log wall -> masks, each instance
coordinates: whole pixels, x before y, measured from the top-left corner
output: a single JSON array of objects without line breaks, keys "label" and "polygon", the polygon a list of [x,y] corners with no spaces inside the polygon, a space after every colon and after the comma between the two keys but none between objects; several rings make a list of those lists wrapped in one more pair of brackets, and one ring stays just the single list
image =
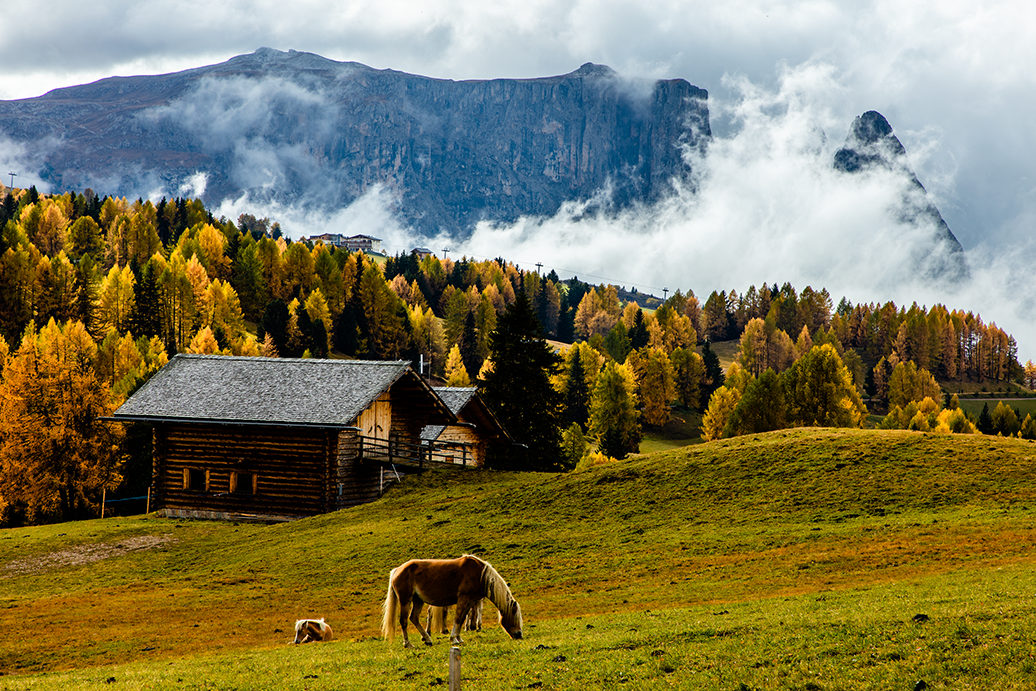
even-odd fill
[{"label": "log wall", "polygon": [[358,431],[352,430],[343,430],[339,436],[335,478],[336,508],[342,508],[375,501],[389,485],[396,483],[414,470],[401,465],[394,466],[362,459],[360,455],[361,444]]},{"label": "log wall", "polygon": [[[480,467],[484,465],[486,442],[471,427],[452,425],[446,427],[435,441],[443,446],[437,453],[451,456],[454,463]],[[455,443],[459,446],[451,446]],[[462,449],[459,445],[465,445]]]},{"label": "log wall", "polygon": [[[300,516],[317,514],[336,508],[337,479],[333,474],[339,451],[338,431],[320,429],[189,424],[155,425],[154,463],[153,476],[157,506],[164,509],[251,514]],[[191,469],[207,471],[207,488],[184,488]],[[233,484],[241,492],[231,492]]]}]

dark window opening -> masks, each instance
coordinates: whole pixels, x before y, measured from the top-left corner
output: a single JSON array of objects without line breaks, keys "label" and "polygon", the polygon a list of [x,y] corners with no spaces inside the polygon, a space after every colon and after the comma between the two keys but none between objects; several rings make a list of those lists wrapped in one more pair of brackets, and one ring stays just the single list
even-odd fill
[{"label": "dark window opening", "polygon": [[232,475],[232,483],[231,492],[235,494],[252,495],[256,493],[256,477],[254,473],[237,472]]},{"label": "dark window opening", "polygon": [[184,474],[184,489],[194,491],[208,491],[208,476],[207,471],[199,469],[185,469]]}]

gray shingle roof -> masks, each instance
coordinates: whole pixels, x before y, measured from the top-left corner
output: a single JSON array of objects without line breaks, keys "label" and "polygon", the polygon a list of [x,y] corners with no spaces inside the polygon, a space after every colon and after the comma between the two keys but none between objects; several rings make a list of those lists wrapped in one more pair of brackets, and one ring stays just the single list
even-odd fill
[{"label": "gray shingle roof", "polygon": [[433,387],[433,389],[447,405],[452,413],[457,415],[476,393],[476,387]]},{"label": "gray shingle roof", "polygon": [[[432,387],[435,392],[447,405],[454,415],[458,415],[476,393],[476,387]],[[427,441],[435,441],[445,429],[445,425],[427,425],[422,429],[421,439]]]},{"label": "gray shingle roof", "polygon": [[114,418],[165,419],[317,426],[347,426],[385,390],[408,372],[410,363],[404,361],[376,361],[264,358],[180,354],[176,356],[115,412]]}]

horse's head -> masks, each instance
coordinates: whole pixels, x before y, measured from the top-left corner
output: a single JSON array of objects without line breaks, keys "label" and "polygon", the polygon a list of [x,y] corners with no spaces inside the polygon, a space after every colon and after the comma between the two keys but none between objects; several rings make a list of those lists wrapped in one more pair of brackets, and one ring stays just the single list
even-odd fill
[{"label": "horse's head", "polygon": [[322,620],[305,619],[296,621],[295,628],[296,633],[294,643],[297,644],[330,639],[330,627]]},{"label": "horse's head", "polygon": [[514,639],[520,640],[523,636],[522,631],[523,624],[521,610],[517,601],[511,600],[508,606],[500,610],[500,622],[505,631]]}]

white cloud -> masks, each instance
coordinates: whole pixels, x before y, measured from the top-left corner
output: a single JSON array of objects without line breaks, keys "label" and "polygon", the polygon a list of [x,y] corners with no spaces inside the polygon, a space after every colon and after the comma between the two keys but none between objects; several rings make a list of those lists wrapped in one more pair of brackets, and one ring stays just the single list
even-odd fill
[{"label": "white cloud", "polygon": [[[848,176],[832,169],[832,156],[843,140],[842,125],[826,110],[824,94],[839,91],[835,71],[811,62],[797,69],[784,69],[778,90],[770,91],[743,79],[737,81],[742,98],[726,105],[736,132],[714,140],[706,158],[694,162],[702,172],[699,194],[679,194],[657,205],[632,209],[613,215],[585,215],[586,206],[570,205],[552,219],[524,219],[509,227],[480,226],[470,241],[453,247],[479,257],[503,256],[525,262],[527,269],[537,262],[595,283],[593,276],[660,294],[662,288],[692,290],[705,297],[713,290],[744,290],[750,285],[790,282],[797,287],[828,288],[836,301],[844,295],[854,302],[945,303],[949,308],[975,312],[1015,334],[1023,348],[1023,358],[1036,356],[1036,329],[1032,326],[1034,311],[1024,296],[1036,295],[1036,279],[1023,261],[1009,259],[1015,255],[976,249],[969,253],[973,279],[962,285],[933,284],[916,267],[931,257],[935,229],[903,224],[895,211],[912,188],[907,177],[886,170]],[[839,126],[838,136],[824,136],[825,129]]]},{"label": "white cloud", "polygon": [[[971,255],[974,273],[1009,292],[1020,280],[1018,267],[994,263],[992,257],[1030,255],[1036,210],[1031,154],[1036,148],[1036,70],[1036,4],[1004,0],[977,3],[963,0],[733,0],[725,3],[700,0],[505,0],[490,4],[473,0],[301,1],[287,8],[275,0],[231,0],[212,4],[194,0],[110,0],[85,11],[71,0],[44,0],[7,6],[0,28],[0,98],[26,97],[111,75],[169,72],[212,63],[268,45],[442,78],[536,77],[568,72],[589,60],[638,76],[680,77],[709,90],[716,142],[708,183],[715,200],[678,197],[638,215],[590,219],[574,226],[564,217],[519,223],[482,248],[490,257],[518,250],[535,263],[548,255],[578,271],[621,272],[633,281],[724,287],[775,279],[777,261],[789,280],[804,281],[849,262],[838,254],[843,244],[869,234],[896,235],[897,229],[874,215],[887,188],[881,180],[870,181],[852,199],[808,151],[819,146],[826,153],[841,142],[853,117],[871,109],[883,112],[907,148],[912,166]],[[717,252],[739,243],[746,257],[741,274],[724,273],[722,261],[702,257],[703,246]],[[1017,313],[1000,289],[988,292],[983,315]],[[818,144],[812,128],[779,116],[788,109],[812,120],[828,137]],[[25,153],[0,144],[0,161],[25,166]],[[262,164],[262,148],[240,151],[241,160]],[[830,250],[830,259],[802,255],[802,248]],[[629,255],[629,237],[646,249],[644,258]],[[601,249],[594,256],[580,251],[591,238]],[[780,241],[751,234],[759,229],[782,234]],[[878,300],[886,298],[873,283],[866,286]],[[269,166],[268,180],[279,181],[278,169]],[[574,239],[558,240],[561,231],[575,233]],[[385,215],[367,211],[372,224]],[[772,253],[774,262],[763,264],[764,252]],[[382,192],[366,198],[375,207]],[[766,137],[761,127],[779,128]]]}]

